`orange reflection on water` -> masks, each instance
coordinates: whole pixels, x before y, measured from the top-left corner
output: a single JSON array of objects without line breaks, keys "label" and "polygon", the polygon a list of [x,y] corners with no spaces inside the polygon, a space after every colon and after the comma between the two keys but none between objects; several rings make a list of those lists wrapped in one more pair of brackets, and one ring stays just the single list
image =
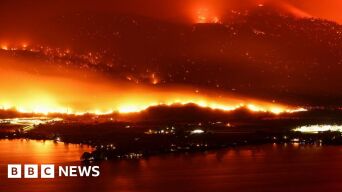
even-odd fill
[{"label": "orange reflection on water", "polygon": [[92,151],[91,147],[85,145],[69,144],[65,144],[60,142],[48,141],[29,140],[23,139],[17,139],[11,140],[5,139],[7,140],[1,140],[0,150],[2,151],[2,158],[0,159],[0,163],[9,163],[7,162],[16,163],[33,163],[37,164],[42,163],[53,163],[72,162],[79,161],[82,154],[87,151]]}]

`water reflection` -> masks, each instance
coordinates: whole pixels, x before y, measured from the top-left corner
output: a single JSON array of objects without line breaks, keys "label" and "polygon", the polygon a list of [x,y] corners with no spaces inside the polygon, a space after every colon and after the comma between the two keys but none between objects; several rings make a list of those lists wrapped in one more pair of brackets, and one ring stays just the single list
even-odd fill
[{"label": "water reflection", "polygon": [[48,163],[55,162],[59,164],[81,164],[77,161],[83,151],[91,150],[86,146],[57,144],[50,141],[0,140],[1,170],[0,169],[1,180],[0,191],[22,191],[28,189],[32,191],[70,191],[74,192],[81,191],[208,191],[253,191],[257,190],[262,191],[338,191],[342,189],[340,182],[342,178],[342,152],[342,147],[330,146],[321,147],[317,145],[292,145],[274,144],[260,146],[235,148],[213,152],[188,154],[173,154],[156,156],[145,159],[136,160],[107,161],[99,163],[101,170],[101,175],[97,178],[58,178],[48,181],[43,179],[31,180],[10,180],[5,178],[3,165],[12,162],[31,162]]},{"label": "water reflection", "polygon": [[0,153],[2,158],[0,160],[0,164],[7,164],[8,162],[15,163],[58,163],[78,161],[80,160],[80,156],[86,151],[90,151],[93,149],[86,145],[68,144],[59,142],[49,141],[43,141],[24,139],[19,139],[11,140],[8,139],[4,140],[0,140]]}]

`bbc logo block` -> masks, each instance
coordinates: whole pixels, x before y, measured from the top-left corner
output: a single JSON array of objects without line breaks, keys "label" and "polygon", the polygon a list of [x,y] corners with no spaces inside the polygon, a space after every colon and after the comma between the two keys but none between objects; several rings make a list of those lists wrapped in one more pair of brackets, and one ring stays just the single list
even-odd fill
[{"label": "bbc logo block", "polygon": [[32,164],[28,164],[24,165],[24,178],[38,178],[38,165]]},{"label": "bbc logo block", "polygon": [[9,164],[8,167],[8,178],[21,178],[21,164]]},{"label": "bbc logo block", "polygon": [[67,177],[96,177],[100,176],[100,170],[99,166],[77,166],[73,165],[69,166],[57,166],[56,169],[56,173],[55,170],[55,165],[51,164],[39,164],[41,165],[35,164],[8,164],[8,178],[22,178],[29,179],[44,178]]},{"label": "bbc logo block", "polygon": [[45,164],[41,165],[41,178],[54,178],[55,176],[55,170],[54,165],[50,164]]},{"label": "bbc logo block", "polygon": [[[40,170],[37,164],[26,164],[22,166],[21,164],[8,164],[8,178],[32,178],[30,179],[38,178],[38,176],[39,170],[40,172],[40,178],[53,178],[55,177],[54,168],[55,170],[54,165],[50,164],[43,164],[40,166]],[[23,169],[23,173],[22,171]]]}]

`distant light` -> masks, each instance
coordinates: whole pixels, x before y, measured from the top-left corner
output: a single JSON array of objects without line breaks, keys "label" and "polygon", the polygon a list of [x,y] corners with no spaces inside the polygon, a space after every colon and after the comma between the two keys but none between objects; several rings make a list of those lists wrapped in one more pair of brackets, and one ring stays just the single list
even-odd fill
[{"label": "distant light", "polygon": [[59,137],[57,137],[56,136],[55,141],[60,142],[61,140],[61,138]]},{"label": "distant light", "polygon": [[2,45],[1,48],[3,50],[8,50],[8,46],[6,45]]},{"label": "distant light", "polygon": [[159,83],[159,80],[155,74],[153,73],[151,76],[151,82],[154,86],[155,85]]},{"label": "distant light", "polygon": [[221,23],[220,18],[213,12],[207,8],[201,8],[197,10],[196,15],[196,23]]},{"label": "distant light", "polygon": [[24,43],[22,45],[22,49],[25,50],[26,50],[26,49],[28,46],[28,44]]},{"label": "distant light", "polygon": [[315,133],[331,131],[334,132],[342,132],[342,125],[308,125],[306,126],[301,126],[294,129],[293,131],[296,131],[304,133]]},{"label": "distant light", "polygon": [[284,109],[274,107],[270,109],[270,113],[271,112],[275,114],[279,114],[284,112]]},{"label": "distant light", "polygon": [[220,22],[219,18],[215,16],[215,17],[212,18],[212,22],[215,23],[220,23]]},{"label": "distant light", "polygon": [[191,130],[191,134],[200,134],[204,133],[204,131],[200,129],[196,129],[192,131]]}]

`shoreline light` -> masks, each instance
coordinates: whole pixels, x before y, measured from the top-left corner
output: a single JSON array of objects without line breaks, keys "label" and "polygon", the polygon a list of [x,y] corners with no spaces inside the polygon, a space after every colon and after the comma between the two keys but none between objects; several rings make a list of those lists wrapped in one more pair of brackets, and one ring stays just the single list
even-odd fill
[{"label": "shoreline light", "polygon": [[192,130],[191,133],[192,134],[201,134],[205,132],[201,129],[194,129],[196,130]]},{"label": "shoreline light", "polygon": [[315,133],[331,131],[332,132],[342,132],[342,125],[307,125],[305,126],[301,126],[294,129],[293,131],[295,131],[303,133]]}]

